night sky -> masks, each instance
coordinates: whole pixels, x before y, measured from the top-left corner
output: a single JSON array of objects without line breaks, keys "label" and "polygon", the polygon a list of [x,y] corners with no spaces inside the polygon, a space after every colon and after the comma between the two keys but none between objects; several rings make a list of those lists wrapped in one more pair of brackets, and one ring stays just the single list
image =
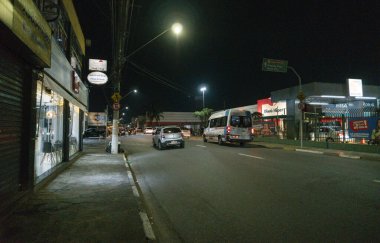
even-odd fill
[{"label": "night sky", "polygon": [[[208,89],[205,93],[206,106],[215,110],[231,107],[255,104],[257,100],[269,97],[270,92],[297,85],[298,79],[292,72],[284,73],[273,73],[261,71],[262,58],[267,58],[288,60],[289,64],[295,68],[302,78],[302,83],[319,82],[344,83],[347,78],[362,78],[364,84],[378,85],[380,78],[380,1],[312,1],[260,1],[202,0],[135,0],[131,22],[127,53],[131,52],[157,35],[177,21],[184,25],[184,33],[178,39],[171,33],[167,33],[131,57],[131,61],[140,68],[128,64],[124,70],[124,77],[121,85],[122,95],[135,88],[139,90],[139,95],[130,95],[121,103],[130,107],[129,114],[134,116],[145,113],[153,103],[160,111],[194,111],[202,108],[202,93],[198,90],[203,83]],[[108,0],[78,0],[74,2],[86,39],[92,39],[92,47],[87,49],[87,58],[111,59],[111,14]],[[102,87],[90,86],[90,111],[103,111],[112,93],[112,82]],[[160,75],[160,80],[150,78],[140,69]],[[172,84],[176,89],[163,85],[163,80]]]}]

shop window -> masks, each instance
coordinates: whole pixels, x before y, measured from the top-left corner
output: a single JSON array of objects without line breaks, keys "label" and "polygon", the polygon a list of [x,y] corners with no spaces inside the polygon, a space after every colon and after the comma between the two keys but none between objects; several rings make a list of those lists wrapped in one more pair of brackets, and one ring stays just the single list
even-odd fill
[{"label": "shop window", "polygon": [[36,104],[37,112],[35,153],[35,176],[37,178],[57,165],[62,162],[62,157],[63,123],[63,98],[54,91],[43,85],[40,81],[37,86],[37,95]]},{"label": "shop window", "polygon": [[79,150],[80,128],[80,120],[79,116],[80,108],[70,103],[70,115],[69,140],[69,156],[71,156],[75,154]]}]

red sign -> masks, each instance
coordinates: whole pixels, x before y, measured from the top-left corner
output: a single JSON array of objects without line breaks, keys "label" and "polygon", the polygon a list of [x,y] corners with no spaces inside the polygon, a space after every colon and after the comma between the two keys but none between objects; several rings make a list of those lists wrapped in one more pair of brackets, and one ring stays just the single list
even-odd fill
[{"label": "red sign", "polygon": [[113,109],[115,110],[119,110],[120,108],[120,103],[113,103]]},{"label": "red sign", "polygon": [[349,123],[351,129],[355,132],[362,130],[367,130],[369,129],[368,120],[351,120]]}]

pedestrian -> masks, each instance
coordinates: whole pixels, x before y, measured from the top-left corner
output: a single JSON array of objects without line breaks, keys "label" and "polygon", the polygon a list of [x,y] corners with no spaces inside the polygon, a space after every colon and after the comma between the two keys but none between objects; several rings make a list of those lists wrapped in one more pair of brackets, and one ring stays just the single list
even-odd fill
[{"label": "pedestrian", "polygon": [[371,138],[374,144],[380,144],[380,118],[379,120],[378,118],[376,127],[377,128],[373,129],[371,136]]}]

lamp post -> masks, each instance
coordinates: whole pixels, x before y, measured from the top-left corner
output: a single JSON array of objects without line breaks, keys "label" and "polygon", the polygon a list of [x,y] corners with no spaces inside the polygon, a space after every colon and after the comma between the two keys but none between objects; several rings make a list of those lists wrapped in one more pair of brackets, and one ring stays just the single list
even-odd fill
[{"label": "lamp post", "polygon": [[[158,38],[171,30],[178,36],[182,31],[183,29],[182,25],[178,23],[174,23],[170,28],[166,29],[162,32],[132,52],[122,59],[120,63],[120,67],[123,67],[126,62],[127,62],[129,58],[148,45]],[[113,154],[117,154],[118,152],[118,129],[119,113],[118,109],[114,109],[113,116],[113,131],[111,145],[111,153]],[[122,97],[118,97],[116,102],[114,103],[117,103],[131,93],[130,91],[129,93],[128,93]],[[120,81],[117,81],[116,86],[116,90],[120,90]],[[121,72],[121,68],[117,71]]]},{"label": "lamp post", "polygon": [[207,89],[206,87],[203,87],[199,90],[202,92],[203,98],[203,109],[205,107],[204,96],[204,94]]}]

